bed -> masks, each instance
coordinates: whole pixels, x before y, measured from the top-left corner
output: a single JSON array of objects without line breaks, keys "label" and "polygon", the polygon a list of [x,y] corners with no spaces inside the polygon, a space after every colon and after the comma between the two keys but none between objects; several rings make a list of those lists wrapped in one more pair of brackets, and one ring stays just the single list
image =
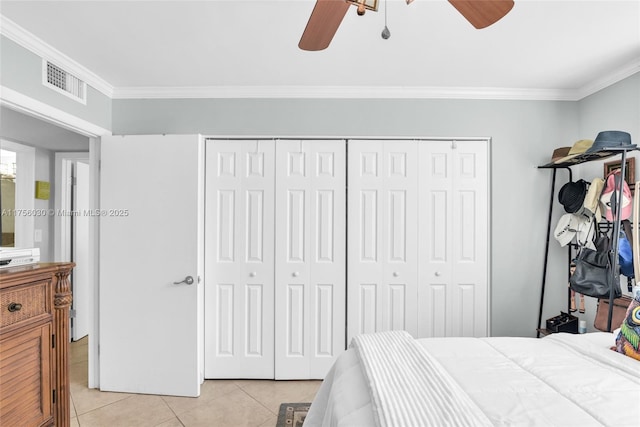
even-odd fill
[{"label": "bed", "polygon": [[323,382],[310,408],[304,426],[383,427],[486,425],[503,426],[640,426],[640,362],[610,349],[615,343],[615,334],[599,332],[578,335],[562,333],[552,334],[541,339],[508,337],[474,338],[432,338],[415,340],[405,332],[397,331],[363,335],[354,338],[349,349],[339,357]]}]

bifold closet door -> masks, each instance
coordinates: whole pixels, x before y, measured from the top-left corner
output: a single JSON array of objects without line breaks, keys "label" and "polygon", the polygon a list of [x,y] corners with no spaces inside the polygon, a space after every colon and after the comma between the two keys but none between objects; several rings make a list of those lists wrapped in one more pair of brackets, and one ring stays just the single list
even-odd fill
[{"label": "bifold closet door", "polygon": [[337,357],[345,348],[346,272],[346,244],[345,240],[346,212],[346,141],[295,140],[277,140],[276,145],[276,169],[275,316],[275,379],[323,379]]},{"label": "bifold closet door", "polygon": [[348,207],[348,341],[357,334],[391,330],[406,330],[415,336],[417,331],[416,306],[418,261],[417,245],[418,233],[418,144],[414,141],[350,140],[348,144]]},{"label": "bifold closet door", "polygon": [[274,378],[274,145],[274,141],[208,140],[206,144],[205,260],[205,378]]},{"label": "bifold closet door", "polygon": [[429,141],[419,143],[420,182],[419,189],[420,194],[419,215],[420,219],[419,244],[420,261],[419,265],[418,322],[418,337],[465,336],[486,336],[488,332],[488,256],[489,252],[488,169],[488,140],[468,140],[464,141]]}]

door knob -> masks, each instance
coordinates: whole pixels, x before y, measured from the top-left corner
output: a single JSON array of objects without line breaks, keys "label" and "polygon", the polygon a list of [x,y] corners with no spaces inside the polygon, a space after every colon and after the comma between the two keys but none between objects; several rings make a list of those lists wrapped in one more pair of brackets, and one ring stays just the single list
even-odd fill
[{"label": "door knob", "polygon": [[299,272],[293,272],[292,275],[293,277],[297,277],[299,276]]},{"label": "door knob", "polygon": [[186,278],[181,281],[177,282],[174,282],[172,283],[176,285],[184,283],[188,285],[192,285],[194,282],[194,280],[192,276],[187,276]]},{"label": "door knob", "polygon": [[257,273],[256,275],[256,272],[250,272],[249,275],[251,277],[256,277]]},{"label": "door knob", "polygon": [[439,277],[440,275],[441,277],[441,272],[437,272],[439,271],[435,272],[435,276]]},{"label": "door knob", "polygon": [[399,275],[399,272],[393,272],[393,276],[396,277],[400,276]]}]

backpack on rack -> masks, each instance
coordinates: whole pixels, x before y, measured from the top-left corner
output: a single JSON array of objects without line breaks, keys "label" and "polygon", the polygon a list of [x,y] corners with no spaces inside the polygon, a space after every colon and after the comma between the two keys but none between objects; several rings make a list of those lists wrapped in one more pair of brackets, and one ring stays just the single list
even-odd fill
[{"label": "backpack on rack", "polygon": [[621,221],[621,229],[619,233],[618,248],[618,254],[620,269],[620,273],[628,278],[634,278],[633,252],[632,248],[633,236],[632,238],[631,224],[629,220],[626,219]]}]

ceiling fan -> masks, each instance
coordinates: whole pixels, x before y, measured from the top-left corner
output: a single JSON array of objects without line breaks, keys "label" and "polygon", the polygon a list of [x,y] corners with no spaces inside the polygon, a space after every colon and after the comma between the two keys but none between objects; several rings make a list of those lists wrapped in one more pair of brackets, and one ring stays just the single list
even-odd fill
[{"label": "ceiling fan", "polygon": [[[377,11],[378,0],[318,0],[313,10],[298,46],[301,50],[314,51],[322,50],[328,47],[347,11],[351,5],[356,5],[358,15],[363,15],[366,10]],[[448,0],[475,28],[481,29],[491,25],[506,15],[514,6],[514,0]],[[406,0],[407,5],[414,0]]]}]

